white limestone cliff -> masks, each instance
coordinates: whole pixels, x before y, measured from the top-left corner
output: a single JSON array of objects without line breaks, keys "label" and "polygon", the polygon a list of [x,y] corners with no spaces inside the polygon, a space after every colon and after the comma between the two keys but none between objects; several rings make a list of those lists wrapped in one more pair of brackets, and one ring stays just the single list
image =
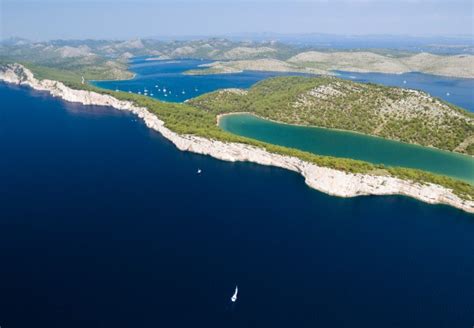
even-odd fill
[{"label": "white limestone cliff", "polygon": [[132,102],[119,100],[109,95],[88,91],[71,89],[60,82],[49,80],[37,80],[29,70],[17,63],[0,67],[0,80],[10,83],[25,85],[38,90],[49,92],[52,96],[59,97],[67,101],[80,103],[86,105],[110,106],[120,110],[128,111],[143,119],[148,127],[158,132],[175,144],[178,149],[211,156],[218,159],[228,161],[246,161],[283,168],[300,173],[305,179],[306,184],[310,187],[334,196],[349,197],[364,195],[405,195],[432,204],[446,204],[474,214],[474,201],[462,199],[447,188],[433,184],[422,184],[393,177],[364,174],[354,174],[325,167],[321,167],[294,157],[275,154],[254,146],[243,144],[218,141],[191,135],[180,135],[168,129],[160,119],[145,108],[135,106]]}]

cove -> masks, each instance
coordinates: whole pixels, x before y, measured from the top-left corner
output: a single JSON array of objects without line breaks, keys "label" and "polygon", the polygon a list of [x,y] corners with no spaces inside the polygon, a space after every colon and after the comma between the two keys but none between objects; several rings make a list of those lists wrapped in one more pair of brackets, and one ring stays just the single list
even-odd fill
[{"label": "cove", "polygon": [[199,69],[200,65],[213,62],[206,60],[191,59],[173,60],[149,60],[145,57],[136,57],[131,60],[129,64],[129,70],[136,74],[134,78],[129,80],[111,81],[90,81],[95,86],[111,90],[118,90],[135,93],[139,92],[142,94],[147,90],[147,95],[153,98],[168,102],[183,102],[188,99],[223,88],[248,88],[259,81],[272,77],[290,75],[303,75],[303,74],[279,72],[266,72],[246,71],[241,73],[223,74],[199,75],[189,75],[183,74],[186,70]]},{"label": "cove", "polygon": [[222,116],[219,121],[219,126],[228,132],[266,142],[274,144],[298,149],[320,155],[349,158],[390,166],[399,166],[419,169],[456,178],[474,184],[474,158],[468,156],[435,149],[393,141],[381,138],[350,132],[314,127],[307,127],[284,124],[270,121],[248,114],[233,114]]}]

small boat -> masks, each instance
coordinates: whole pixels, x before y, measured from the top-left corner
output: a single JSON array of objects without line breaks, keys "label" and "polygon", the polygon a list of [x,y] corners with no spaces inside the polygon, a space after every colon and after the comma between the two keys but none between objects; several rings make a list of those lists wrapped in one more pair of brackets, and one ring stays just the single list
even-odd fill
[{"label": "small boat", "polygon": [[405,80],[404,79],[403,84],[406,84],[408,82]]},{"label": "small boat", "polygon": [[154,96],[154,94],[152,93],[150,93],[150,96]]},{"label": "small boat", "polygon": [[139,92],[138,90],[137,94],[141,94],[140,90]]},{"label": "small boat", "polygon": [[133,93],[130,91],[128,91],[128,93]]},{"label": "small boat", "polygon": [[447,91],[446,96],[450,96],[450,93],[448,92]]},{"label": "small boat", "polygon": [[117,88],[114,90],[117,92],[121,91]]},{"label": "small boat", "polygon": [[231,300],[234,304],[236,302],[237,298],[238,290],[238,286],[236,286],[235,289],[234,293],[231,298]]},{"label": "small boat", "polygon": [[158,88],[158,85],[155,85],[155,88]]},{"label": "small boat", "polygon": [[185,91],[183,89],[182,94],[185,94]]},{"label": "small boat", "polygon": [[167,91],[167,90],[168,89],[164,88],[162,89],[165,94]]},{"label": "small boat", "polygon": [[202,170],[200,169],[198,169],[197,172],[197,174],[201,174]]},{"label": "small boat", "polygon": [[196,93],[198,90],[198,88],[193,89],[195,90]]},{"label": "small boat", "polygon": [[165,94],[163,95],[166,97],[169,95]]}]

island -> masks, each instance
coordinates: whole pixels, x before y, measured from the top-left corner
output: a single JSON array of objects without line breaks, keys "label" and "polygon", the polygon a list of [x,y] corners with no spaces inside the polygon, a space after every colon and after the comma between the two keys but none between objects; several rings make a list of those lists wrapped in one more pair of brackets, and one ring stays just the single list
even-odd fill
[{"label": "island", "polygon": [[399,74],[413,72],[419,72],[443,76],[467,78],[474,78],[474,55],[438,55],[427,53],[407,54],[399,55],[383,54],[367,51],[336,51],[332,52],[308,51],[299,53],[285,60],[274,58],[219,61],[203,65],[201,69],[190,70],[186,73],[197,75],[233,73],[245,70],[290,72],[328,75],[332,75],[334,71],[342,71],[364,73],[382,73]]}]

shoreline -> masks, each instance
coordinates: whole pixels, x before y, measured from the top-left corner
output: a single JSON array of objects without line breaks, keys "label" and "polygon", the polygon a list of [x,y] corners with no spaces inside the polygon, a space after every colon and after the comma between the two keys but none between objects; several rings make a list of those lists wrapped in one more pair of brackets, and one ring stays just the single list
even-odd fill
[{"label": "shoreline", "polygon": [[260,119],[268,121],[273,123],[291,126],[309,128],[323,129],[325,130],[334,131],[353,134],[375,138],[381,139],[385,141],[400,143],[411,146],[427,148],[433,150],[442,152],[446,152],[452,154],[474,158],[474,155],[470,155],[462,153],[438,148],[431,146],[426,146],[414,143],[410,143],[398,140],[385,138],[380,136],[362,133],[362,132],[347,130],[336,128],[330,128],[312,125],[295,124],[278,121],[260,116],[254,113],[250,112],[234,112],[230,113],[225,113],[216,115],[217,123],[216,123],[219,127],[220,119],[225,116],[238,115],[244,114],[253,116]]},{"label": "shoreline", "polygon": [[172,131],[155,115],[150,112],[144,107],[139,107],[129,101],[119,100],[112,96],[91,91],[72,89],[57,81],[47,80],[39,81],[33,76],[32,72],[21,65],[15,64],[6,66],[0,72],[0,81],[15,84],[26,85],[36,90],[49,92],[51,96],[61,98],[66,101],[79,103],[86,105],[109,106],[122,111],[128,111],[136,115],[144,121],[147,127],[154,130],[173,143],[179,150],[191,152],[210,156],[217,159],[232,162],[241,161],[282,168],[301,174],[309,187],[333,196],[346,197],[352,197],[366,195],[402,195],[414,198],[427,203],[449,205],[469,213],[474,213],[474,201],[462,199],[447,188],[434,184],[422,184],[390,176],[382,176],[366,174],[355,174],[325,167],[321,167],[292,156],[275,154],[258,147],[239,143],[218,141],[192,135],[181,135]]}]

